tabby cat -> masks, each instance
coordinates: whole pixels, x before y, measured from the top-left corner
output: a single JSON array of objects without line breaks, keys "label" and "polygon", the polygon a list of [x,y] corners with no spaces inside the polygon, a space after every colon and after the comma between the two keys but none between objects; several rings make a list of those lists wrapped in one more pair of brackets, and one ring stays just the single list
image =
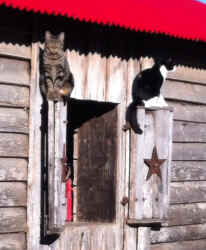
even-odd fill
[{"label": "tabby cat", "polygon": [[58,101],[64,101],[70,96],[74,86],[74,80],[73,75],[70,70],[70,68],[63,49],[64,45],[64,33],[61,33],[57,36],[52,35],[49,31],[46,31],[45,36],[45,47],[43,53],[43,74],[41,74],[40,85],[42,94],[49,100]]}]

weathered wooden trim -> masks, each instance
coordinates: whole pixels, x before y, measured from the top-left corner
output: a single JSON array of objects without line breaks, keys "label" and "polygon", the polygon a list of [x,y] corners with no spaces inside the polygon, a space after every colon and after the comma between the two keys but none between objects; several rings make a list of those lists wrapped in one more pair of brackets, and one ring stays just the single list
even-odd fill
[{"label": "weathered wooden trim", "polygon": [[4,132],[21,133],[27,133],[29,132],[28,123],[28,114],[26,110],[22,109],[1,108],[0,108],[0,132]]},{"label": "weathered wooden trim", "polygon": [[205,161],[206,159],[206,153],[205,155],[206,149],[206,143],[173,143],[173,149],[172,160],[177,161]]},{"label": "weathered wooden trim", "polygon": [[25,233],[11,233],[9,234],[0,234],[0,249],[3,250],[26,250],[26,238]]},{"label": "weathered wooden trim", "polygon": [[204,161],[173,161],[172,164],[172,181],[176,182],[179,181],[201,181],[206,180],[206,173],[205,168],[206,162]]},{"label": "weathered wooden trim", "polygon": [[188,67],[182,66],[178,66],[174,72],[169,72],[168,75],[168,79],[178,80],[188,82],[195,83],[199,83],[206,84],[206,72],[203,68],[203,70],[195,68]]},{"label": "weathered wooden trim", "polygon": [[1,64],[0,71],[0,82],[9,83],[29,85],[30,83],[30,62],[28,61],[15,59],[13,58],[0,57],[0,66]]},{"label": "weathered wooden trim", "polygon": [[168,224],[169,226],[188,225],[199,224],[206,223],[205,210],[206,212],[206,203],[193,203],[191,204],[181,204],[171,205],[169,211],[169,219]]},{"label": "weathered wooden trim", "polygon": [[16,86],[1,84],[1,81],[0,83],[0,105],[8,106],[27,107],[29,106],[29,88],[27,87]]},{"label": "weathered wooden trim", "polygon": [[29,46],[14,44],[16,45],[10,44],[12,43],[7,44],[3,42],[1,43],[0,44],[0,56],[5,56],[20,59],[30,60],[31,58],[31,47]]},{"label": "weathered wooden trim", "polygon": [[197,182],[194,181],[190,182],[192,181],[188,182],[181,182],[175,183],[175,182],[171,184],[171,204],[175,204],[201,202],[206,202],[206,181]]},{"label": "weathered wooden trim", "polygon": [[49,216],[48,227],[49,233],[57,232],[61,232],[65,223],[65,218],[63,217],[65,214],[65,206],[61,204],[65,204],[65,198],[63,202],[62,200],[63,196],[61,195],[63,190],[62,189],[62,164],[64,145],[66,145],[66,122],[65,124],[66,118],[66,106],[61,102],[55,103],[52,101],[47,102],[49,106],[48,115],[48,163],[49,167],[48,174],[48,180],[49,202]]},{"label": "weathered wooden trim", "polygon": [[149,218],[148,219],[136,220],[138,219],[128,218],[130,219],[126,219],[128,220],[126,221],[128,225],[134,226],[137,227],[145,227],[160,226],[167,221],[165,221],[165,220]]},{"label": "weathered wooden trim", "polygon": [[4,133],[0,133],[1,140],[0,141],[0,156],[3,157],[28,157],[28,136],[27,136],[23,134],[18,134]]},{"label": "weathered wooden trim", "polygon": [[27,160],[23,159],[7,158],[0,158],[0,181],[27,181]]},{"label": "weathered wooden trim", "polygon": [[30,116],[29,152],[28,177],[28,187],[27,210],[27,222],[28,226],[27,237],[27,250],[40,250],[40,206],[41,202],[40,198],[41,178],[41,133],[40,129],[41,123],[40,109],[41,111],[42,98],[40,93],[39,84],[39,45],[37,42],[32,44],[32,57],[31,64],[30,103]]},{"label": "weathered wooden trim", "polygon": [[138,239],[137,250],[150,250],[151,248],[151,235],[150,237],[151,228],[149,227],[139,227],[138,230]]},{"label": "weathered wooden trim", "polygon": [[0,208],[0,233],[8,233],[21,232],[25,232],[27,229],[26,210],[25,208]]},{"label": "weathered wooden trim", "polygon": [[188,241],[182,241],[173,243],[169,243],[157,244],[152,245],[151,250],[172,250],[176,249],[181,250],[205,250],[206,248],[206,239],[202,240]]},{"label": "weathered wooden trim", "polygon": [[178,226],[170,227],[165,227],[159,229],[161,230],[151,230],[151,239],[152,243],[162,243],[171,242],[182,241],[193,240],[206,239],[206,224],[199,224],[197,225]]},{"label": "weathered wooden trim", "polygon": [[175,121],[174,123],[173,138],[173,142],[206,142],[206,134],[205,130],[206,128],[206,124],[197,123],[185,122],[179,121]]},{"label": "weathered wooden trim", "polygon": [[27,204],[27,187],[26,183],[16,182],[2,182],[0,185],[0,207],[9,207],[26,206]]},{"label": "weathered wooden trim", "polygon": [[197,84],[193,84],[175,81],[167,80],[165,84],[163,85],[162,92],[165,98],[177,100],[181,101],[185,101],[200,104],[206,104],[206,98],[205,100],[206,92],[206,86],[201,85]]},{"label": "weathered wooden trim", "polygon": [[170,106],[174,107],[174,119],[177,120],[185,121],[196,122],[206,123],[206,118],[205,105],[201,105],[189,103],[184,102],[172,101],[167,101]]}]

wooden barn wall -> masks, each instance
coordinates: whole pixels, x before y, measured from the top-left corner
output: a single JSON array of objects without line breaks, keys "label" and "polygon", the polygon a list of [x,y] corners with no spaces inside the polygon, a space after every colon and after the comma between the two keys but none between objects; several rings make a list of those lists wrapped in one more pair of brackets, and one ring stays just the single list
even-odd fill
[{"label": "wooden barn wall", "polygon": [[31,28],[31,21],[25,22],[25,16],[18,16],[13,14],[13,11],[0,8],[1,21],[0,30],[0,98],[0,146],[0,250],[25,250],[27,246],[26,234],[27,230],[27,188],[28,166],[29,135],[30,95],[31,52],[31,38],[32,34],[27,31]]},{"label": "wooden barn wall", "polygon": [[[169,221],[168,226],[152,232],[151,238],[152,242],[151,250],[190,249],[205,250],[206,244],[206,235],[205,231],[206,225],[205,215],[206,207],[206,180],[205,167],[206,159],[205,155],[206,145],[206,134],[205,130],[206,120],[205,110],[206,102],[204,97],[206,96],[206,71],[182,66],[178,66],[176,72],[170,73],[162,91],[170,106],[174,107],[173,155],[172,159],[171,202],[169,210]],[[103,101],[119,102],[120,128],[124,122],[124,116],[126,107],[130,101],[130,89],[135,75],[139,72],[140,68],[151,66],[153,60],[149,59],[138,59],[123,60],[117,57],[103,57],[97,53],[82,55],[74,51],[67,51],[68,58],[75,80],[75,87],[71,97],[82,99],[87,99]],[[112,225],[99,226],[96,230],[94,226],[82,228],[74,227],[68,224],[58,241],[48,247],[44,245],[43,250],[52,250],[87,249],[91,250],[96,249],[97,245],[93,242],[97,242],[100,236],[102,244],[98,245],[98,249],[104,249],[113,244],[113,249],[117,249],[116,240],[114,235],[109,243],[107,240],[107,234],[103,231],[113,227]],[[128,193],[128,184],[126,180],[128,175],[128,160],[126,155],[122,164],[125,172],[124,194]],[[86,230],[85,236],[83,241],[75,241],[67,240],[80,234]],[[122,133],[118,135],[124,137],[123,141],[126,145],[125,152],[127,155],[128,139],[128,134]],[[126,226],[124,233],[126,238],[131,233]],[[127,213],[127,209],[125,209],[125,217]],[[130,243],[125,240],[125,244]],[[124,247],[129,249],[129,245]]]},{"label": "wooden barn wall", "polygon": [[30,74],[30,68],[31,48],[24,46],[8,44],[2,42],[0,45],[0,138],[0,195],[0,249],[15,250],[21,250],[26,249],[27,213],[26,209],[27,205],[27,168],[28,162],[29,134],[29,96]]},{"label": "wooden barn wall", "polygon": [[[35,160],[32,164],[34,169],[30,169],[30,186],[27,185],[28,177],[29,140],[36,133],[30,129],[34,118],[31,113],[30,109],[37,111],[35,108],[36,100],[30,100],[30,84],[37,83],[38,59],[38,43],[31,45],[33,25],[33,16],[23,16],[17,15],[10,9],[0,8],[2,19],[0,43],[0,131],[1,135],[0,148],[0,249],[13,250],[25,250],[28,246],[28,250],[74,250],[83,249],[87,250],[120,249],[119,238],[114,224],[83,226],[75,226],[67,225],[60,238],[50,246],[39,246],[39,222],[35,213],[40,216],[39,211],[40,203],[38,199],[40,170],[35,168]],[[151,231],[152,250],[193,250],[206,250],[206,221],[205,217],[206,205],[206,174],[205,170],[206,156],[206,135],[205,131],[206,119],[206,70],[191,68],[195,66],[205,68],[205,56],[200,53],[199,47],[205,47],[201,44],[189,43],[185,47],[178,41],[163,48],[163,53],[172,49],[175,58],[179,54],[178,63],[191,67],[179,66],[176,72],[170,74],[163,89],[163,93],[166,97],[170,106],[174,107],[173,161],[172,165],[171,202],[169,213],[169,225],[158,231]],[[108,51],[101,53],[101,47],[88,53],[91,43],[91,48],[95,48],[95,43],[87,32],[87,29],[79,31],[78,27],[85,24],[73,25],[73,21],[68,21],[71,29],[67,35],[69,42],[67,55],[75,80],[75,87],[71,97],[82,99],[86,99],[119,103],[119,125],[119,151],[124,152],[118,166],[121,171],[121,179],[117,199],[117,210],[118,218],[122,220],[127,216],[127,207],[120,206],[120,201],[123,195],[128,195],[129,157],[128,159],[129,138],[128,133],[122,133],[121,128],[124,123],[125,110],[131,99],[131,87],[133,79],[142,67],[150,66],[152,62],[142,60],[139,56],[151,55],[152,50],[156,56],[161,49],[157,38],[145,40],[144,36],[137,42],[133,39],[133,34],[128,32],[124,38],[132,41],[126,49],[120,38],[115,34],[105,41],[104,33],[98,34],[98,38],[104,48],[111,47],[110,41],[116,41],[112,44],[115,54]],[[135,233],[125,226],[124,236],[120,234],[125,240],[125,250],[134,247],[125,239]],[[42,25],[40,31],[42,38],[45,30],[50,28],[43,19],[39,21]],[[119,51],[123,50],[125,54],[131,55],[133,52],[132,48],[139,49],[138,55],[133,58],[129,56],[125,57]],[[26,232],[32,231],[37,233],[26,242]],[[61,24],[56,26],[53,22],[49,22],[53,28],[62,31]],[[81,51],[82,41],[88,48],[86,53],[84,47]],[[29,210],[27,214],[27,195],[29,195]],[[147,49],[141,50],[143,42]],[[190,55],[191,47],[196,52]],[[33,190],[27,194],[28,188]],[[182,46],[175,47],[179,42]],[[180,54],[184,51],[185,56]],[[49,19],[46,15],[44,18]]]}]

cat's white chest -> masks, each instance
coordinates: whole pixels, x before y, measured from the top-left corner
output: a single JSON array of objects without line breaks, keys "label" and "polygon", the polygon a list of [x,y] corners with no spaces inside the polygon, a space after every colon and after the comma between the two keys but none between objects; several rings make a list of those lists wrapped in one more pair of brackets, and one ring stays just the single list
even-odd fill
[{"label": "cat's white chest", "polygon": [[165,100],[163,96],[160,94],[161,95],[152,98],[146,101],[144,99],[143,101],[146,108],[153,107],[167,107],[168,105]]},{"label": "cat's white chest", "polygon": [[160,72],[163,78],[163,83],[165,81],[168,73],[168,71],[164,65],[163,64],[160,68]]}]

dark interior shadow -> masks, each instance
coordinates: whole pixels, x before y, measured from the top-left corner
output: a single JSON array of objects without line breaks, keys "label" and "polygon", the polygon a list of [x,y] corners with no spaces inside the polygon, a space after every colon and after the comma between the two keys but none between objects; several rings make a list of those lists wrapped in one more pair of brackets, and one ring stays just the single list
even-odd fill
[{"label": "dark interior shadow", "polygon": [[1,34],[0,42],[4,42],[16,44],[22,44],[27,45],[34,41],[44,42],[44,34],[46,30],[50,30],[54,35],[64,31],[66,34],[65,49],[75,50],[81,54],[87,55],[89,53],[98,53],[102,55],[102,57],[116,56],[126,60],[133,58],[139,59],[142,56],[154,57],[155,59],[171,57],[175,63],[175,64],[193,67],[195,68],[206,69],[205,59],[206,57],[206,43],[203,42],[180,39],[161,34],[150,33],[128,30],[119,27],[104,25],[75,20],[71,18],[23,11],[6,7],[2,4],[0,7],[1,22],[0,29]]}]

